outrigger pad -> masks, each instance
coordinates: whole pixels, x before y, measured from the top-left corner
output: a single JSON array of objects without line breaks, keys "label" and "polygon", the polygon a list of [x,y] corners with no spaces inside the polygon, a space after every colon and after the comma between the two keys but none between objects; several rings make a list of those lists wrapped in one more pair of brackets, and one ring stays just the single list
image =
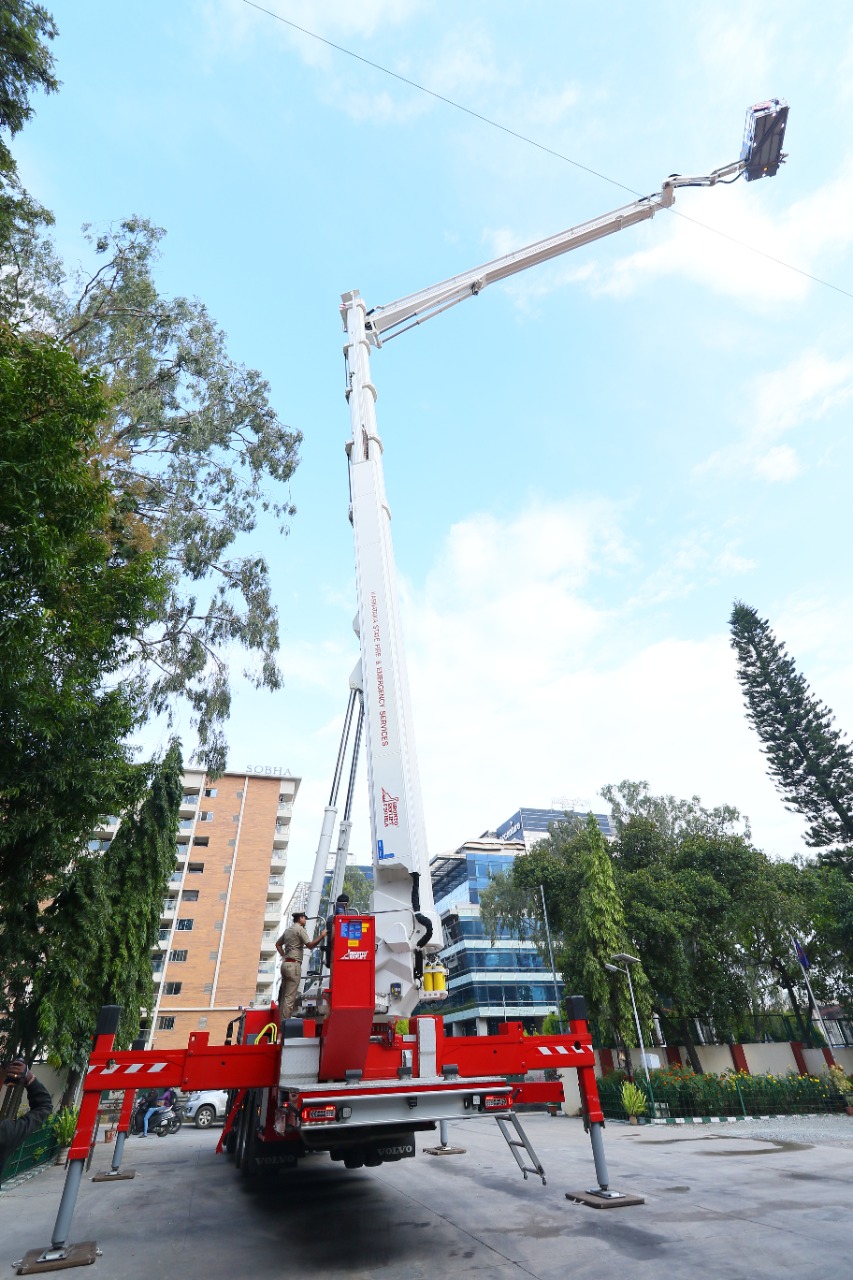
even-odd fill
[{"label": "outrigger pad", "polygon": [[565,1192],[565,1198],[575,1202],[599,1209],[604,1209],[642,1205],[646,1202],[643,1197],[620,1192],[587,1190],[581,1191]]},{"label": "outrigger pad", "polygon": [[127,1180],[135,1178],[136,1174],[135,1170],[122,1171],[120,1170],[114,1172],[110,1171],[98,1173],[91,1178],[92,1182],[116,1182],[122,1180]]},{"label": "outrigger pad", "polygon": [[60,1248],[49,1246],[30,1250],[16,1266],[16,1274],[21,1275],[30,1275],[85,1265],[94,1263],[100,1252],[96,1241],[87,1241],[64,1246]]}]

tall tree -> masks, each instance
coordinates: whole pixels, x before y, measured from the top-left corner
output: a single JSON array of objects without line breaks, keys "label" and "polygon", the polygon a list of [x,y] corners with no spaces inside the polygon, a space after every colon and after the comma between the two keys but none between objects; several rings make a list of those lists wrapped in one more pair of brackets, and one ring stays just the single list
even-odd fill
[{"label": "tall tree", "polygon": [[161,295],[154,276],[164,232],[142,218],[128,218],[102,233],[86,235],[94,256],[90,272],[70,277],[38,236],[22,236],[16,245],[15,296],[6,298],[9,324],[26,332],[38,327],[57,334],[83,367],[97,369],[104,380],[109,404],[100,428],[100,452],[117,501],[130,505],[141,531],[164,550],[163,575],[165,589],[155,623],[136,631],[134,655],[150,713],[170,715],[177,699],[188,700],[199,739],[199,756],[212,771],[225,767],[226,745],[222,728],[230,709],[229,657],[242,648],[248,656],[244,673],[257,687],[278,688],[282,680],[276,661],[279,621],[271,598],[268,563],[257,551],[236,553],[235,545],[253,532],[261,512],[270,512],[284,535],[294,510],[287,485],[297,464],[301,435],[285,426],[270,403],[270,387],[260,374],[235,362],[227,350],[225,336],[199,300]]},{"label": "tall tree", "polygon": [[[853,749],[833,722],[832,712],[813,694],[781,642],[776,639],[766,620],[760,618],[754,608],[736,601],[730,620],[732,643],[738,657],[738,678],[747,704],[747,717],[757,732],[769,764],[769,772],[791,811],[800,813],[808,822],[806,842],[813,847],[824,848],[838,842],[846,846],[853,844]],[[839,850],[835,860],[853,870],[853,856],[848,849]]]},{"label": "tall tree", "polygon": [[151,1010],[153,998],[151,954],[157,942],[162,901],[173,869],[182,790],[182,761],[179,747],[173,743],[160,764],[137,768],[137,781],[142,789],[136,803],[122,817],[118,832],[106,851],[84,854],[67,870],[58,893],[42,915],[42,960],[33,978],[32,1003],[37,1015],[38,1039],[58,1065],[71,1068],[74,1074],[68,1085],[71,1094],[87,1055],[90,1036],[102,1004],[118,1004],[123,1009],[116,1043],[126,1048],[138,1033],[141,1009]]},{"label": "tall tree", "polygon": [[156,547],[140,539],[132,511],[115,500],[99,459],[97,429],[106,406],[99,378],[82,372],[71,354],[54,343],[23,340],[0,328],[0,886],[0,967],[8,1006],[0,1015],[0,1034],[19,1039],[29,1033],[19,1022],[39,952],[39,904],[54,895],[55,879],[82,849],[100,814],[121,811],[133,790],[130,752],[124,743],[142,711],[138,688],[125,671],[131,638],[155,616],[159,591]]},{"label": "tall tree", "polygon": [[[585,822],[571,821],[551,827],[548,837],[524,856],[516,859],[508,875],[496,878],[481,895],[481,912],[487,928],[495,935],[499,923],[509,926],[519,937],[532,936],[545,955],[545,934],[541,903],[542,890],[566,989],[584,995],[604,1037],[617,1036],[624,1044],[633,1039],[633,1014],[625,978],[612,981],[604,967],[616,953],[629,950],[634,946],[626,925],[622,900],[615,884],[609,850],[594,815],[589,814]],[[650,1013],[649,990],[641,965],[632,970],[641,1022],[648,1034]]]},{"label": "tall tree", "polygon": [[[595,816],[590,812],[584,829],[576,838],[580,886],[575,930],[564,936],[563,958],[564,970],[571,985],[584,993],[604,1025],[626,1045],[633,1040],[633,1012],[626,980],[620,975],[610,973],[604,968],[616,954],[626,952],[631,944],[622,899],[617,889],[609,850]],[[652,1043],[649,1035],[650,1017],[649,987],[642,964],[635,964],[631,974],[641,1027],[645,1028],[645,1042]]]},{"label": "tall tree", "polygon": [[[52,218],[22,189],[17,172],[17,167],[7,140],[16,136],[34,113],[30,98],[32,91],[54,92],[59,86],[54,74],[54,57],[47,43],[58,34],[53,18],[43,6],[26,0],[3,0],[0,10],[0,246],[8,245],[16,232],[31,231],[39,225],[51,222]],[[3,261],[5,277],[9,259],[4,252]]]}]

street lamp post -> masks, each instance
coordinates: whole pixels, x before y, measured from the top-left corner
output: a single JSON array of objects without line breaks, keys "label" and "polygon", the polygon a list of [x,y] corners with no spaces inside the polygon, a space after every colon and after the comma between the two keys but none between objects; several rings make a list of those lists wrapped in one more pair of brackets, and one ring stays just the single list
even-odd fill
[{"label": "street lamp post", "polygon": [[623,961],[622,965],[612,964],[605,964],[605,968],[609,971],[622,973],[627,977],[635,1024],[637,1032],[643,1065],[646,1071],[647,1082],[651,1099],[653,1111],[655,1107],[654,1095],[647,1063],[645,1047],[631,977],[630,966],[639,962],[639,958],[625,953],[619,953],[613,957],[613,961]]}]

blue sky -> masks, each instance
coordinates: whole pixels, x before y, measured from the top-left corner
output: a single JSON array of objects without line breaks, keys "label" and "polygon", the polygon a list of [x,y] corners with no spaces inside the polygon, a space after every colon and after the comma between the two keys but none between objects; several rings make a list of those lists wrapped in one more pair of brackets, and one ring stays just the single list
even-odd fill
[{"label": "blue sky", "polygon": [[[270,0],[266,7],[640,193],[655,191],[669,172],[704,172],[737,158],[746,106],[770,95],[789,100],[788,162],[773,180],[680,194],[671,213],[494,288],[373,355],[430,849],[437,853],[500,823],[520,805],[593,804],[602,784],[645,777],[655,790],[735,804],[750,816],[758,844],[782,856],[801,849],[802,822],[784,811],[745,720],[726,628],[732,600],[741,596],[768,618],[842,725],[853,725],[852,599],[849,578],[851,298],[747,251],[736,239],[853,293],[853,154],[847,120],[853,92],[853,21],[842,3],[611,4],[604,8],[499,1],[375,0],[371,4]],[[257,695],[239,683],[230,733],[232,765],[279,763],[304,779],[294,818],[289,880],[308,875],[328,789],[355,651],[353,566],[343,445],[348,432],[338,300],[351,287],[376,306],[629,201],[627,192],[318,43],[238,0],[151,0],[143,6],[63,0],[54,4],[60,94],[45,100],[15,147],[25,182],[57,215],[57,243],[69,263],[84,258],[79,226],[142,213],[168,230],[158,277],[164,290],[201,297],[228,334],[233,356],[264,371],[281,417],[306,436],[291,492],[298,510],[288,539],[259,527],[282,619],[284,691]],[[367,850],[366,804],[360,803],[352,848]]]}]

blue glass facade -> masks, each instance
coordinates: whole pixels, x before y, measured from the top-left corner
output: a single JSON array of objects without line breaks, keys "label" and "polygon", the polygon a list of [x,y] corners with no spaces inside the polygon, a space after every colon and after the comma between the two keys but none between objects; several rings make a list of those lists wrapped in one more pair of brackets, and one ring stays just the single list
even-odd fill
[{"label": "blue glass facade", "polygon": [[[497,827],[494,833],[499,840],[523,841],[528,848],[548,834],[549,827],[554,824],[560,825],[566,821],[567,813],[572,817],[585,821],[586,813],[574,810],[521,808],[508,819]],[[606,838],[615,838],[616,833],[609,816],[605,814],[595,814],[596,821]]]},{"label": "blue glass facade", "polygon": [[479,910],[480,894],[493,877],[506,871],[524,847],[521,843],[486,839],[469,842],[450,855],[439,856],[431,861],[431,874],[436,908],[443,922],[445,946],[440,956],[448,969],[448,999],[442,1007],[447,1034],[495,1034],[499,1022],[509,1019],[523,1022],[529,1030],[540,1029],[543,1018],[558,1006],[552,974],[533,942],[519,939],[506,930],[500,931],[493,944],[481,921]]}]

